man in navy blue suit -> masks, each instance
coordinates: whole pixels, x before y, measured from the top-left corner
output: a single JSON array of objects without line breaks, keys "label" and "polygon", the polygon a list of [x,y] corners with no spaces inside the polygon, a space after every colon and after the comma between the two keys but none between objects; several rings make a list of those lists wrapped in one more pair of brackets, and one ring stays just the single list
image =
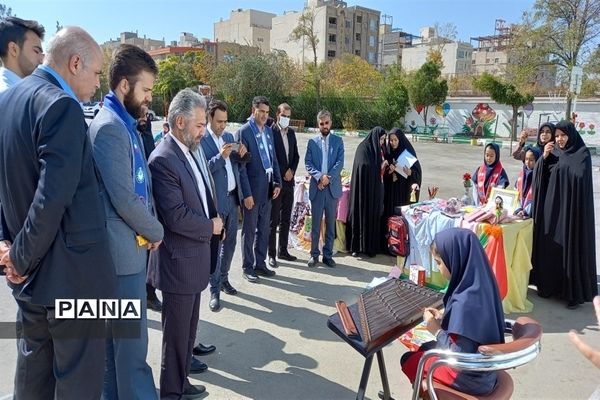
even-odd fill
[{"label": "man in navy blue suit", "polygon": [[230,283],[228,277],[231,264],[236,245],[238,222],[238,207],[242,202],[242,193],[239,170],[240,162],[230,156],[234,150],[234,145],[239,156],[243,157],[247,151],[244,145],[235,143],[233,135],[225,130],[227,122],[227,105],[219,100],[214,100],[209,104],[208,115],[208,124],[201,145],[204,155],[208,162],[208,166],[214,181],[217,203],[217,210],[223,221],[225,229],[225,237],[219,248],[215,271],[211,274],[210,281],[211,298],[209,304],[210,311],[217,311],[220,307],[220,290],[230,295],[234,295],[238,292]]},{"label": "man in navy blue suit", "polygon": [[326,230],[323,251],[323,263],[329,267],[335,267],[336,264],[332,257],[333,253],[333,243],[335,236],[335,228],[336,214],[338,201],[342,194],[341,176],[344,160],[344,150],[342,138],[330,134],[331,126],[331,114],[327,111],[323,110],[318,113],[317,118],[320,134],[309,141],[305,158],[305,164],[307,171],[311,176],[309,190],[309,198],[311,202],[312,219],[311,240],[311,257],[308,262],[308,267],[314,267],[319,260],[320,251],[318,247],[320,235],[321,220],[324,212]]},{"label": "man in navy blue suit", "polygon": [[87,127],[79,102],[89,101],[99,86],[99,78],[102,71],[102,51],[90,35],[81,28],[69,27],[59,31],[49,42],[45,62],[30,75],[6,91],[0,99],[0,113],[3,117],[0,127],[0,215],[0,265],[5,266],[6,277],[17,303],[18,349],[14,391],[14,399],[98,399],[102,391],[105,363],[104,321],[89,319],[61,319],[55,304],[56,299],[98,299],[115,298],[116,276],[109,245],[105,211],[92,156],[92,146],[86,133]]},{"label": "man in navy blue suit", "polygon": [[266,265],[266,258],[270,232],[271,200],[276,198],[279,194],[281,185],[281,178],[275,150],[271,128],[266,125],[269,113],[269,103],[267,98],[263,96],[257,96],[253,99],[252,108],[252,114],[247,123],[242,126],[239,131],[240,142],[245,146],[252,156],[250,160],[240,172],[244,204],[242,208],[243,217],[242,240],[243,253],[242,257],[243,277],[251,283],[255,283],[259,281],[258,275],[267,276],[275,276],[275,271],[268,269]]}]

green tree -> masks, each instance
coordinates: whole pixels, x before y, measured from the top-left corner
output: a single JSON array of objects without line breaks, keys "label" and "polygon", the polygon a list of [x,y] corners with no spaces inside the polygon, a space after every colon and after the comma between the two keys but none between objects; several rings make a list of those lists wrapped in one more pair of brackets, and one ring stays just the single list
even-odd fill
[{"label": "green tree", "polygon": [[316,12],[314,8],[305,8],[299,19],[298,24],[293,30],[290,35],[290,39],[297,42],[302,41],[303,46],[310,48],[313,54],[313,59],[312,64],[309,65],[308,72],[311,82],[314,87],[316,95],[316,110],[317,112],[321,110],[321,85],[325,69],[324,65],[318,63],[317,50],[317,46],[319,42],[318,33],[316,30],[315,25]]},{"label": "green tree", "polygon": [[438,63],[431,61],[426,61],[414,74],[409,81],[408,90],[410,100],[414,107],[421,105],[424,107],[424,118],[426,126],[427,124],[428,107],[441,104],[445,101],[448,91],[448,85],[446,80],[441,78],[441,68]]},{"label": "green tree", "polygon": [[12,11],[11,7],[8,7],[7,5],[0,3],[0,19],[2,19],[6,17],[12,16]]},{"label": "green tree", "polygon": [[388,130],[399,124],[409,108],[410,104],[408,91],[404,83],[405,77],[400,67],[396,63],[385,70],[383,82],[380,86],[380,92],[376,102],[376,106],[379,116],[380,125]]},{"label": "green tree", "polygon": [[[512,61],[533,69],[540,65],[549,63],[556,66],[564,84],[568,86],[571,71],[574,66],[584,65],[591,52],[590,48],[600,36],[600,0],[536,0],[532,13],[525,13],[521,31],[521,45],[520,54],[528,56],[521,59]],[[573,94],[568,92],[567,99],[566,118],[570,120]],[[528,65],[522,62],[528,60]]]},{"label": "green tree", "polygon": [[289,85],[289,81],[279,66],[282,55],[272,54],[266,54],[246,55],[238,57],[233,61],[219,64],[216,68],[212,80],[219,84],[215,86],[216,96],[223,99],[228,105],[228,116],[231,121],[243,122],[250,115],[252,98],[257,95],[265,95],[271,103],[271,112],[285,97],[285,92]]},{"label": "green tree", "polygon": [[377,96],[383,77],[380,71],[379,71],[365,60],[357,56],[349,54],[345,54],[341,58],[335,59],[327,65],[327,69],[323,86],[324,91],[346,96],[373,97]]},{"label": "green tree", "polygon": [[183,55],[171,56],[164,60],[158,62],[159,73],[155,82],[154,91],[162,97],[165,109],[176,94],[183,89],[196,86],[202,82],[197,77],[194,70],[194,66],[200,56],[196,54],[198,52],[188,52]]},{"label": "green tree", "polygon": [[531,95],[526,93],[522,93],[512,84],[503,82],[488,73],[484,73],[474,81],[474,86],[480,90],[490,95],[491,98],[496,102],[500,104],[504,104],[512,107],[511,136],[516,141],[517,135],[518,109],[523,106],[532,102],[535,98]]}]

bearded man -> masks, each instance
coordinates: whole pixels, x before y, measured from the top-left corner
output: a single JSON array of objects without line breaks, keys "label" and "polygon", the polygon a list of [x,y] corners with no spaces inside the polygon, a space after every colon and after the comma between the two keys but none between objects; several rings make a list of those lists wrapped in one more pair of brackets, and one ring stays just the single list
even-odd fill
[{"label": "bearded man", "polygon": [[152,98],[152,90],[158,70],[154,61],[145,51],[133,45],[123,45],[114,53],[109,69],[109,81],[111,92],[105,97],[103,107],[91,123],[88,131],[93,149],[93,155],[99,174],[101,191],[104,195],[110,250],[116,269],[118,280],[117,297],[124,299],[139,299],[141,304],[141,317],[139,329],[130,322],[114,320],[109,322],[106,355],[107,364],[104,382],[103,399],[157,399],[151,368],[146,361],[148,343],[146,305],[146,268],[149,251],[155,250],[161,243],[163,236],[163,227],[156,217],[152,194],[151,181],[140,139],[136,129],[137,120],[145,115],[145,111]]}]

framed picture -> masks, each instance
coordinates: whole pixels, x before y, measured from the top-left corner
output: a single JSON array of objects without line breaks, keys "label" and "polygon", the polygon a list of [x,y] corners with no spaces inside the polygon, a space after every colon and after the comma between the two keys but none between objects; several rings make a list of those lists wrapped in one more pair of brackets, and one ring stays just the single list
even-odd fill
[{"label": "framed picture", "polygon": [[510,189],[503,189],[495,187],[491,189],[488,201],[488,204],[494,204],[497,197],[501,197],[503,204],[503,208],[507,211],[509,215],[513,215],[518,205],[518,191]]}]

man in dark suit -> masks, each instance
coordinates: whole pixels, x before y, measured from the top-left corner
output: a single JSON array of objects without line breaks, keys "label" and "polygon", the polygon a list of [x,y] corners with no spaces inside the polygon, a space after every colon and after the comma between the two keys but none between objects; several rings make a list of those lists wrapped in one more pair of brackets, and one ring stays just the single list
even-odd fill
[{"label": "man in dark suit", "polygon": [[271,200],[278,197],[281,185],[281,180],[278,163],[275,154],[271,129],[266,124],[269,112],[269,102],[265,96],[257,96],[253,99],[252,108],[252,114],[247,123],[242,126],[239,131],[240,141],[252,156],[240,173],[244,202],[242,209],[243,216],[242,239],[242,257],[243,277],[251,283],[255,283],[259,281],[258,275],[267,276],[275,276],[275,271],[268,269],[266,265],[266,259],[270,230]]},{"label": "man in dark suit", "polygon": [[187,378],[191,370],[193,344],[195,340],[199,315],[200,293],[208,284],[211,265],[211,241],[213,236],[222,234],[223,224],[210,194],[212,190],[208,171],[195,154],[201,140],[206,124],[206,103],[200,95],[187,88],[178,93],[170,104],[168,116],[171,131],[152,154],[149,161],[158,216],[165,232],[163,241],[158,250],[151,253],[148,274],[149,282],[163,293],[163,306],[162,317],[163,339],[160,384],[160,399],[180,399],[183,395],[187,399],[201,397],[206,388],[202,385],[192,386]]},{"label": "man in dark suit", "polygon": [[[287,103],[283,103],[278,106],[276,117],[276,122],[272,127],[276,155],[282,177],[282,185],[280,195],[272,201],[272,205],[269,244],[269,266],[273,267],[277,267],[276,254],[276,248],[278,258],[289,261],[295,261],[297,258],[288,253],[288,243],[289,231],[294,195],[294,184],[295,174],[299,161],[299,155],[296,137],[294,130],[289,125],[291,114],[291,108]],[[276,234],[279,227],[279,245],[277,250],[277,236]]]},{"label": "man in dark suit", "polygon": [[344,162],[344,146],[341,138],[330,134],[331,128],[331,114],[325,110],[318,112],[317,118],[320,134],[308,142],[305,158],[305,164],[307,171],[311,176],[309,190],[309,197],[311,204],[312,215],[311,244],[311,257],[308,262],[308,267],[315,267],[319,260],[319,241],[322,215],[325,214],[325,242],[323,248],[323,263],[329,267],[335,267],[336,264],[332,257],[333,253],[333,244],[335,236],[335,225],[338,200],[342,196],[341,173]]},{"label": "man in dark suit", "polygon": [[[234,141],[233,134],[224,131],[227,123],[227,105],[219,100],[214,100],[209,104],[208,115],[208,125],[201,144],[202,149],[210,170],[215,186],[218,212],[224,222],[225,230],[225,238],[219,247],[215,271],[211,274],[210,281],[211,298],[209,304],[210,310],[217,311],[220,307],[220,290],[230,295],[234,295],[238,292],[230,283],[228,278],[231,263],[235,251],[238,225],[238,207],[242,200],[242,192],[239,171],[240,163],[230,157],[233,151]],[[242,158],[246,153],[245,146],[238,144],[236,151]]]},{"label": "man in dark suit", "polygon": [[139,299],[142,306],[139,338],[121,338],[117,332],[130,321],[108,321],[107,364],[103,394],[103,399],[156,399],[156,391],[151,369],[146,360],[148,345],[146,301],[146,269],[149,251],[157,249],[163,237],[163,228],[155,215],[151,184],[143,147],[136,128],[138,118],[143,117],[148,105],[152,99],[152,90],[158,70],[153,59],[141,48],[131,45],[121,45],[113,55],[109,69],[110,92],[105,96],[103,106],[89,126],[88,134],[92,143],[94,159],[100,176],[100,188],[105,194],[104,198],[110,247],[118,278],[117,297],[124,299]]},{"label": "man in dark suit", "polygon": [[0,100],[0,115],[6,116],[0,125],[0,170],[5,171],[0,177],[1,225],[0,239],[4,242],[0,255],[0,259],[17,303],[18,351],[14,393],[14,399],[95,399],[101,396],[105,364],[105,342],[102,336],[104,325],[103,320],[59,319],[55,304],[56,299],[97,299],[114,298],[116,282],[115,269],[110,254],[105,214],[92,157],[92,151],[80,102],[88,101],[98,88],[103,59],[101,49],[89,34],[80,28],[70,27],[58,32],[49,42],[45,62],[28,77],[9,89]]}]

